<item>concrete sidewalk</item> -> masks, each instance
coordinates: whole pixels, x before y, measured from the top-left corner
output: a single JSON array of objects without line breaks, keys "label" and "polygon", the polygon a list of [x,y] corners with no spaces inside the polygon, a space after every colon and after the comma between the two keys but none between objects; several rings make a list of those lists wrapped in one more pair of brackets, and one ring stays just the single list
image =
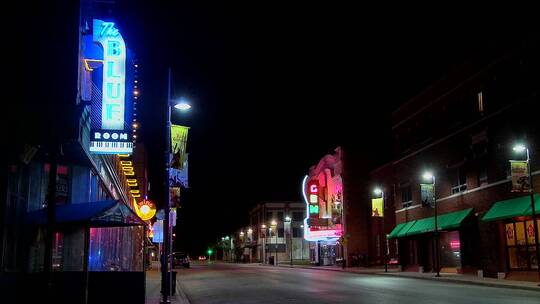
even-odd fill
[{"label": "concrete sidewalk", "polygon": [[[159,304],[161,299],[161,277],[160,266],[158,262],[153,262],[152,269],[146,272],[146,304]],[[187,297],[183,291],[181,286],[181,282],[177,280],[176,285],[176,294],[170,297],[171,303],[174,304],[188,304],[190,303]]]},{"label": "concrete sidewalk", "polygon": [[[277,267],[310,269],[319,270],[364,274],[380,275],[428,280],[466,284],[471,284],[495,287],[510,288],[538,291],[540,292],[539,282],[509,280],[505,279],[486,278],[482,278],[472,275],[453,274],[447,273],[441,273],[439,278],[433,273],[405,272],[401,271],[396,267],[389,266],[388,272],[385,272],[383,267],[351,267],[343,269],[344,268],[333,266],[315,266],[280,264]],[[271,265],[265,264],[264,266],[272,267]],[[257,265],[261,266],[261,264],[250,264],[253,265]]]}]

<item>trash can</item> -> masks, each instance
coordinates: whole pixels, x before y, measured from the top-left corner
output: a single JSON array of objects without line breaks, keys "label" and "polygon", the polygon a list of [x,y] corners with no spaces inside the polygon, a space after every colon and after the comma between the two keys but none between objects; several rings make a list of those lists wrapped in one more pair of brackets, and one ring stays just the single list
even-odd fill
[{"label": "trash can", "polygon": [[274,265],[274,256],[270,256],[269,259],[269,263],[270,265]]}]

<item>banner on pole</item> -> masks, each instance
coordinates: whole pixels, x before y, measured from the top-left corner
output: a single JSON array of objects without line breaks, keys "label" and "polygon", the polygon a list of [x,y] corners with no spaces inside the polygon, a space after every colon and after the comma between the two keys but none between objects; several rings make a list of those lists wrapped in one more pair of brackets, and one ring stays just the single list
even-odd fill
[{"label": "banner on pole", "polygon": [[182,169],[186,158],[186,146],[189,128],[184,126],[176,125],[171,125],[171,137],[172,157],[171,168],[178,169]]},{"label": "banner on pole", "polygon": [[511,192],[529,192],[530,188],[528,172],[528,165],[527,161],[520,161],[510,160],[511,170],[512,188]]},{"label": "banner on pole", "polygon": [[423,206],[428,207],[434,207],[435,201],[434,184],[420,184],[421,188],[421,201]]},{"label": "banner on pole", "polygon": [[382,217],[384,216],[383,203],[383,198],[375,198],[373,199],[372,200],[372,217]]}]

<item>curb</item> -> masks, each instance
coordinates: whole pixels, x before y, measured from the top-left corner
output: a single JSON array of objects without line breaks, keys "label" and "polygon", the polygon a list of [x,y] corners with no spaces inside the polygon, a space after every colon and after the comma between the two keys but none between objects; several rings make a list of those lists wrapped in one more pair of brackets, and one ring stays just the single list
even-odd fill
[{"label": "curb", "polygon": [[[345,270],[324,268],[308,267],[297,266],[283,265],[277,265],[277,267],[288,268],[296,268],[338,272],[356,274],[387,276],[415,279],[446,282],[466,285],[468,284],[473,285],[486,286],[500,288],[518,289],[525,290],[540,292],[540,287],[521,286],[513,285],[500,284],[488,282],[477,281],[473,281],[457,280],[445,278],[426,277],[410,276],[405,275],[388,273],[380,272],[365,272],[349,271]],[[271,264],[266,266],[272,266]]]},{"label": "curb", "polygon": [[191,304],[191,301],[183,289],[182,284],[180,281],[177,281],[176,285],[176,289],[177,295],[175,303],[184,304]]}]

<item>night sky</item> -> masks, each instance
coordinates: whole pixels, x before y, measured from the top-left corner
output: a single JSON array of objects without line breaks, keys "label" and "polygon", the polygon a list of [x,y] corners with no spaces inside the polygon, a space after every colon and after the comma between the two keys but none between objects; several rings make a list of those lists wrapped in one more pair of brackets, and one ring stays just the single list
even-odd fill
[{"label": "night sky", "polygon": [[[118,1],[114,14],[127,44],[138,55],[141,77],[141,139],[149,149],[151,190],[150,198],[162,205],[162,185],[165,105],[167,93],[167,67],[173,69],[173,96],[190,99],[193,107],[192,112],[173,115],[173,122],[191,127],[188,145],[190,156],[190,189],[184,192],[177,235],[179,247],[195,255],[202,253],[210,243],[248,223],[248,211],[258,202],[268,200],[300,200],[299,188],[302,177],[320,158],[342,144],[367,151],[369,164],[374,168],[390,159],[389,119],[392,110],[461,63],[485,52],[501,49],[529,35],[537,28],[524,13],[509,11],[505,15],[472,11],[468,8],[442,8],[426,12],[412,9],[393,12],[384,9],[347,7],[340,5],[242,4],[232,4],[225,1],[208,2],[198,1]],[[31,123],[12,116],[7,120],[22,134],[45,132],[63,134],[66,126],[78,123],[69,114],[74,106],[76,91],[78,5],[75,1],[64,1],[21,10],[22,24],[30,36],[14,35],[18,52],[25,63],[14,67],[25,103],[15,104],[14,111],[20,111]],[[35,128],[45,122],[50,128]]]}]

